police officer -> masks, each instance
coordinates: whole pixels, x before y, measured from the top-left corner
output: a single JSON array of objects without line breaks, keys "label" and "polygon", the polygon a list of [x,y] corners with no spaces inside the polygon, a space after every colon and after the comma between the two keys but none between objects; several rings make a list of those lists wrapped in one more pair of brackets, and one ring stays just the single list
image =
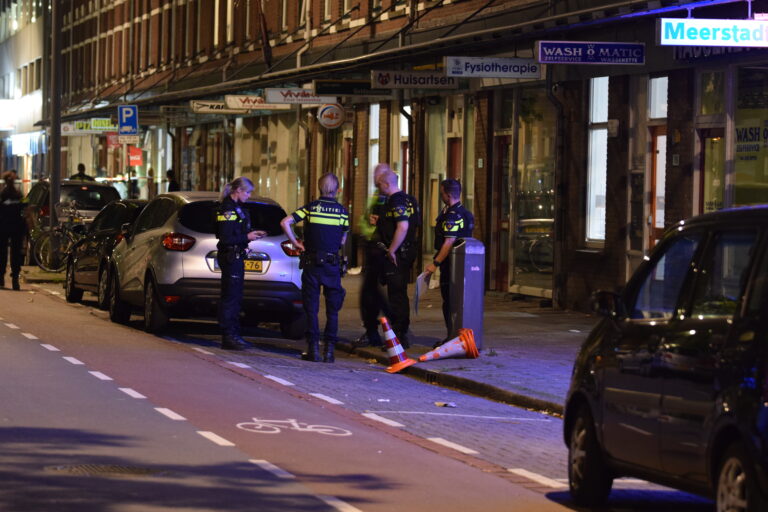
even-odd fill
[{"label": "police officer", "polygon": [[250,216],[243,204],[249,197],[253,189],[253,184],[248,178],[239,177],[226,185],[222,193],[222,199],[216,216],[217,256],[218,263],[221,271],[221,295],[219,307],[219,323],[222,330],[222,348],[229,350],[241,350],[249,346],[240,335],[240,325],[239,318],[242,302],[244,282],[244,260],[249,242],[266,236],[266,232],[258,230],[251,230]]},{"label": "police officer", "polygon": [[[321,198],[302,207],[281,221],[281,226],[292,243],[302,251],[302,298],[307,321],[306,339],[308,348],[302,359],[316,362],[320,362],[319,338],[320,338],[318,317],[320,288],[323,287],[326,303],[326,323],[323,337],[325,341],[323,362],[334,363],[334,347],[337,340],[338,324],[338,314],[343,304],[345,292],[341,285],[341,259],[339,253],[349,230],[349,220],[347,210],[335,200],[340,185],[335,174],[327,173],[320,177],[318,182]],[[297,240],[292,228],[293,223],[306,221],[303,243]]]},{"label": "police officer", "polygon": [[22,242],[27,229],[23,215],[25,205],[22,199],[22,193],[15,187],[16,171],[9,171],[3,174],[4,186],[0,194],[0,287],[5,287],[5,275],[8,258],[8,251],[10,246],[10,261],[12,284],[13,290],[20,290],[19,278],[22,261]]},{"label": "police officer", "polygon": [[380,276],[383,283],[387,288],[387,293],[391,314],[391,325],[403,348],[409,348],[410,344],[407,337],[410,321],[410,309],[407,288],[411,268],[416,256],[416,232],[420,224],[420,215],[418,205],[414,197],[402,191],[398,185],[398,176],[390,170],[381,174],[376,182],[379,192],[388,198],[378,220],[377,227],[381,237],[381,246],[384,253],[384,258]]},{"label": "police officer", "polygon": [[[461,185],[456,179],[446,179],[440,183],[440,197],[445,206],[436,220],[435,235],[435,248],[436,254],[431,264],[426,265],[425,272],[432,274],[440,267],[440,288],[443,301],[442,309],[447,332],[446,340],[451,337],[454,333],[450,313],[450,263],[451,249],[458,238],[471,237],[474,227],[474,216],[460,203],[461,191]],[[444,340],[435,345],[439,346]]]}]

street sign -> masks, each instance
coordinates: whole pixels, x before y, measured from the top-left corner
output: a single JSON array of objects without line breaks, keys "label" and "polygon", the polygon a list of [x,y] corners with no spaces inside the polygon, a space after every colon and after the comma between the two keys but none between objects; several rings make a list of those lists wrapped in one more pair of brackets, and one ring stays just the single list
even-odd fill
[{"label": "street sign", "polygon": [[538,59],[539,63],[556,64],[575,64],[608,65],[622,64],[629,65],[645,65],[645,43],[637,43],[596,42],[574,41],[538,41]]},{"label": "street sign", "polygon": [[371,70],[371,88],[378,88],[409,89],[454,89],[458,88],[458,81],[456,78],[447,76],[442,72],[422,72],[387,70]]},{"label": "street sign", "polygon": [[514,58],[504,58],[449,56],[443,58],[447,76],[468,77],[480,77],[526,79],[540,79],[542,66],[532,59]]},{"label": "street sign", "polygon": [[312,81],[313,92],[318,95],[339,96],[363,96],[367,97],[374,96],[392,98],[392,89],[372,89],[370,80],[329,80],[321,79]]},{"label": "street sign", "polygon": [[768,47],[768,23],[762,20],[754,19],[712,19],[660,18],[658,22],[659,43],[663,45],[726,47]]},{"label": "street sign", "polygon": [[138,108],[134,105],[120,105],[118,108],[118,121],[119,129],[118,131],[120,135],[138,136]]},{"label": "street sign", "polygon": [[139,143],[139,136],[137,135],[118,135],[118,143],[121,144],[131,144],[138,145]]}]

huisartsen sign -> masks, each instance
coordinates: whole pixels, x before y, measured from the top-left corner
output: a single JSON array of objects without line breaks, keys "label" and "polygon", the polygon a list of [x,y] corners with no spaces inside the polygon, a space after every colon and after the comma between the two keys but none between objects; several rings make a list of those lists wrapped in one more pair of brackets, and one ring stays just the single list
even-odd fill
[{"label": "huisartsen sign", "polygon": [[645,43],[588,42],[582,41],[538,41],[538,62],[545,64],[581,64],[604,65],[612,64],[639,65],[645,64]]},{"label": "huisartsen sign", "polygon": [[658,21],[658,30],[660,45],[699,46],[713,46],[768,47],[768,21],[754,20],[695,19],[681,18],[663,18]]}]

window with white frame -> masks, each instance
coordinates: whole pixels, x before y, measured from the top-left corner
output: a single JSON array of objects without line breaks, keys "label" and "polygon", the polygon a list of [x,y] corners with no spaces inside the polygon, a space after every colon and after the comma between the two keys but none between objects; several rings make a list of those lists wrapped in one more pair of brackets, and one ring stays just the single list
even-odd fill
[{"label": "window with white frame", "polygon": [[378,103],[371,103],[369,111],[369,145],[368,162],[369,166],[368,173],[369,195],[373,195],[375,188],[375,184],[373,178],[373,171],[375,167],[379,162],[379,125],[380,107]]},{"label": "window with white frame", "polygon": [[609,81],[608,77],[597,77],[590,80],[589,114],[588,135],[586,228],[585,239],[588,244],[598,245],[603,243],[605,239],[607,162],[608,114],[608,93]]}]

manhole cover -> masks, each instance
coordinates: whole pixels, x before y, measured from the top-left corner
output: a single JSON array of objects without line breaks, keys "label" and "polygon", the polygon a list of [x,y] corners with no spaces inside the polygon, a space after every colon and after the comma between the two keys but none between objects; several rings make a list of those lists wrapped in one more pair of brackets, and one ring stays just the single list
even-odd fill
[{"label": "manhole cover", "polygon": [[111,465],[87,464],[79,464],[77,465],[67,465],[49,466],[45,468],[46,471],[76,475],[111,476],[122,476],[135,477],[161,475],[166,473],[166,471],[157,469],[139,467],[135,466]]}]

